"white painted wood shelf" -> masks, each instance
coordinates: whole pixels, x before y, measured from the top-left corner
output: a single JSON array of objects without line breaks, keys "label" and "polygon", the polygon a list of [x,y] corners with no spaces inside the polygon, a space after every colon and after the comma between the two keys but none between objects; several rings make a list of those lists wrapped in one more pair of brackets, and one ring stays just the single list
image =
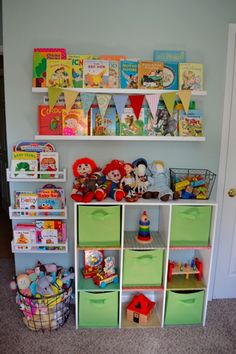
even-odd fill
[{"label": "white painted wood shelf", "polygon": [[[49,182],[65,182],[67,178],[66,170],[65,168],[61,171],[55,171],[51,172],[45,171],[39,171],[35,172],[36,176],[36,178],[30,178],[26,176],[33,173],[32,172],[26,171],[24,171],[24,175],[25,173],[26,177],[20,177],[16,176],[12,177],[14,175],[15,171],[13,172],[9,169],[7,167],[6,171],[7,179],[8,182],[42,182],[40,183]],[[51,173],[52,177],[54,175],[57,177],[47,178],[40,178],[41,175],[50,175]],[[16,172],[19,173],[19,174],[22,172]]]},{"label": "white painted wood shelf", "polygon": [[[31,244],[16,244],[12,239],[11,245],[12,253],[25,253],[29,254],[34,253],[42,253],[46,254],[51,253],[67,253],[68,251],[68,242],[64,243],[49,244],[45,245],[37,243]],[[48,248],[49,249],[44,249],[44,248]],[[55,248],[57,249],[52,249]]]},{"label": "white painted wood shelf", "polygon": [[[24,219],[37,220],[35,219],[44,220],[56,219],[55,220],[67,219],[67,209],[66,205],[64,209],[52,209],[48,210],[40,209],[36,209],[32,210],[28,209],[15,209],[10,206],[9,209],[9,217],[11,220]],[[59,215],[56,214],[61,214]]]}]

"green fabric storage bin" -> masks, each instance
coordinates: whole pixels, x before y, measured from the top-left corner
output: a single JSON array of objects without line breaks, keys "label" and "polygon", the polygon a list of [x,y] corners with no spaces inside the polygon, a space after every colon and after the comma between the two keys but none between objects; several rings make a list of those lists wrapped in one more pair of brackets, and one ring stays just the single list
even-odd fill
[{"label": "green fabric storage bin", "polygon": [[170,246],[206,246],[209,244],[209,240],[211,223],[211,218],[212,210],[211,206],[173,206],[172,209],[171,227]]},{"label": "green fabric storage bin", "polygon": [[127,250],[124,251],[123,282],[123,286],[160,286],[162,282],[163,255],[163,250],[156,249],[147,251]]},{"label": "green fabric storage bin", "polygon": [[115,246],[120,247],[120,235],[121,231],[120,227],[121,223],[121,206],[79,206],[78,211],[78,236],[79,246],[86,246],[90,247],[95,246],[102,247]]},{"label": "green fabric storage bin", "polygon": [[189,291],[185,292],[171,291],[167,291],[166,309],[165,316],[165,325],[190,324],[201,324],[202,322],[203,307],[204,299],[204,289],[199,291]]},{"label": "green fabric storage bin", "polygon": [[79,327],[118,327],[118,309],[119,297],[118,292],[87,292],[83,291],[79,293]]}]

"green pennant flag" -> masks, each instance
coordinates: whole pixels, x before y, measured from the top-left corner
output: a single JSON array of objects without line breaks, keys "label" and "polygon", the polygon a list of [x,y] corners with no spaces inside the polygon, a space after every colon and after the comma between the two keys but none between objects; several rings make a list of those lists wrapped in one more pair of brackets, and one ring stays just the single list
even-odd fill
[{"label": "green pennant flag", "polygon": [[176,92],[171,92],[167,93],[163,93],[162,96],[163,99],[167,109],[170,115],[171,116],[172,116],[174,107],[174,105],[176,97]]},{"label": "green pennant flag", "polygon": [[51,111],[55,105],[58,99],[62,92],[62,89],[60,88],[49,87],[48,90],[49,106],[49,111]]}]

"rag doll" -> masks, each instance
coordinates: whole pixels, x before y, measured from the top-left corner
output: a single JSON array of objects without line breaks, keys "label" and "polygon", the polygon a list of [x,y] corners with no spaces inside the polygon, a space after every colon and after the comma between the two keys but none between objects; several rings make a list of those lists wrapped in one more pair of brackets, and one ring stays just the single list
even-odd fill
[{"label": "rag doll", "polygon": [[124,166],[125,172],[125,176],[121,179],[120,186],[124,191],[125,193],[125,198],[127,202],[134,202],[138,200],[138,196],[136,194],[135,189],[136,183],[133,165],[129,163],[125,163]]},{"label": "rag doll", "polygon": [[136,183],[135,191],[137,192],[138,196],[142,197],[145,192],[147,192],[149,184],[150,184],[149,179],[147,175],[147,169],[148,165],[146,160],[143,158],[138,158],[131,164],[135,167],[134,168]]}]

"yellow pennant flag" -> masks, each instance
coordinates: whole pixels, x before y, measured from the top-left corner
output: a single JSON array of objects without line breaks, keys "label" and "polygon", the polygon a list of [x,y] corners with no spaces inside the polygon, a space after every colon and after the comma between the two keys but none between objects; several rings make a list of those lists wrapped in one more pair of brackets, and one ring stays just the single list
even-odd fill
[{"label": "yellow pennant flag", "polygon": [[191,99],[192,91],[190,90],[179,90],[178,93],[178,95],[181,101],[185,112],[188,112],[189,108],[189,104]]},{"label": "yellow pennant flag", "polygon": [[58,99],[61,94],[62,90],[61,88],[49,87],[48,88],[49,107],[49,111],[51,111],[55,105]]},{"label": "yellow pennant flag", "polygon": [[163,93],[162,96],[163,99],[167,109],[170,115],[171,117],[173,112],[174,106],[174,105],[176,97],[176,92],[170,92],[168,93]]},{"label": "yellow pennant flag", "polygon": [[75,102],[76,99],[78,95],[78,92],[71,90],[63,90],[64,96],[65,101],[66,111],[69,112]]}]

